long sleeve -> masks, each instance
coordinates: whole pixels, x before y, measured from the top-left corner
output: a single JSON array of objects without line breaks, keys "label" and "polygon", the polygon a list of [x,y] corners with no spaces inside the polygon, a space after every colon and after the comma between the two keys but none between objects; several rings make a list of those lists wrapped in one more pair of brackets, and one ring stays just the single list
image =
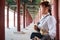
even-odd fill
[{"label": "long sleeve", "polygon": [[[47,28],[47,23],[48,17],[44,19],[43,18],[39,21],[38,26],[38,28],[45,27],[43,28]],[[43,19],[43,20],[42,21],[42,19]]]},{"label": "long sleeve", "polygon": [[52,39],[56,36],[56,19],[52,16],[50,16],[48,22],[47,20],[49,30],[49,34]]}]

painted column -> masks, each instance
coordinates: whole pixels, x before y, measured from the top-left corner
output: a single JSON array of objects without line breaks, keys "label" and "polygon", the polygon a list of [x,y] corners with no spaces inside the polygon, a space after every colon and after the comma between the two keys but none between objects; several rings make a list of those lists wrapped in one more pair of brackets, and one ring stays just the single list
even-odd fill
[{"label": "painted column", "polygon": [[16,10],[16,7],[14,10],[14,28],[15,26],[15,16],[16,12],[15,14]]},{"label": "painted column", "polygon": [[25,29],[25,3],[23,3],[23,26]]},{"label": "painted column", "polygon": [[59,40],[60,40],[60,0],[58,0],[58,6],[59,18]]},{"label": "painted column", "polygon": [[9,28],[9,4],[7,4],[7,28]]},{"label": "painted column", "polygon": [[16,0],[17,2],[17,31],[20,31],[20,0]]},{"label": "painted column", "polygon": [[53,1],[52,4],[53,2],[52,7],[52,15],[55,16],[56,20],[57,20],[56,29],[56,40],[59,40],[59,21],[58,10],[58,0],[51,0]]},{"label": "painted column", "polygon": [[0,0],[0,40],[5,40],[5,11],[4,13],[5,9],[5,0]]}]

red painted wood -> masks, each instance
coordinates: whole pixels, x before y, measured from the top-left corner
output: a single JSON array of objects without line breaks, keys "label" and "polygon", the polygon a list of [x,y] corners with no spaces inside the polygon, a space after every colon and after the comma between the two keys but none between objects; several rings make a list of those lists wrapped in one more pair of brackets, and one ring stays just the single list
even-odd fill
[{"label": "red painted wood", "polygon": [[59,10],[58,9],[59,13],[59,40],[60,40],[60,0],[58,2],[58,8]]},{"label": "red painted wood", "polygon": [[14,28],[15,26],[15,14],[16,10],[14,10]]},{"label": "red painted wood", "polygon": [[9,4],[7,4],[7,28],[9,28]]},{"label": "red painted wood", "polygon": [[17,2],[17,30],[20,31],[20,0],[16,0]]},{"label": "red painted wood", "polygon": [[5,0],[0,0],[0,40],[5,40],[5,15],[4,10],[5,12],[4,8],[5,10]]},{"label": "red painted wood", "polygon": [[26,10],[26,11],[25,15],[26,13],[25,18],[26,26],[30,25],[30,22],[31,24],[33,20],[27,8]]},{"label": "red painted wood", "polygon": [[58,14],[59,16],[58,11],[58,0],[53,0],[53,4],[52,15],[55,16],[56,20],[57,20],[56,29],[56,40],[59,40],[59,18]]},{"label": "red painted wood", "polygon": [[25,29],[25,4],[23,4],[23,26]]},{"label": "red painted wood", "polygon": [[57,21],[56,30],[57,28],[56,33],[56,40],[59,40],[59,18],[58,14],[59,16],[58,11],[58,0],[56,0],[56,17]]}]

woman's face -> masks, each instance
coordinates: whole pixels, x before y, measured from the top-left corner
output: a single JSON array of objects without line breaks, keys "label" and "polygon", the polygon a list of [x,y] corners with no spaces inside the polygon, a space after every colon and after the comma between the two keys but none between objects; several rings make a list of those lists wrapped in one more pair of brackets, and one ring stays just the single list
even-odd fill
[{"label": "woman's face", "polygon": [[46,14],[48,12],[48,8],[44,6],[40,6],[41,14]]}]

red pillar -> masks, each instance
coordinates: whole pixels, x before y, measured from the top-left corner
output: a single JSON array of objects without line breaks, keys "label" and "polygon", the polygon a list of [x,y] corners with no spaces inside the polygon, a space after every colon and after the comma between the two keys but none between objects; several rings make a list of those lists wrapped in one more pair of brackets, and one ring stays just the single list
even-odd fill
[{"label": "red pillar", "polygon": [[25,2],[23,5],[23,14],[24,12],[23,17],[23,26],[25,29]]},{"label": "red pillar", "polygon": [[52,8],[53,6],[52,11],[52,15],[55,16],[56,20],[57,20],[56,29],[56,40],[59,40],[59,21],[58,10],[58,0],[53,0],[53,4]]},{"label": "red pillar", "polygon": [[59,3],[58,5],[59,11],[58,9],[59,13],[59,40],[60,40],[60,0],[57,2]]},{"label": "red pillar", "polygon": [[56,36],[56,40],[59,40],[59,19],[58,8],[58,0],[56,0],[56,15],[57,23],[56,27],[57,25],[56,30],[57,28],[56,33],[57,33]]},{"label": "red pillar", "polygon": [[16,0],[17,2],[17,30],[20,31],[20,0]]},{"label": "red pillar", "polygon": [[0,40],[5,40],[5,14],[4,12],[5,8],[5,0],[0,0]]},{"label": "red pillar", "polygon": [[7,4],[7,28],[9,28],[9,4]]}]

